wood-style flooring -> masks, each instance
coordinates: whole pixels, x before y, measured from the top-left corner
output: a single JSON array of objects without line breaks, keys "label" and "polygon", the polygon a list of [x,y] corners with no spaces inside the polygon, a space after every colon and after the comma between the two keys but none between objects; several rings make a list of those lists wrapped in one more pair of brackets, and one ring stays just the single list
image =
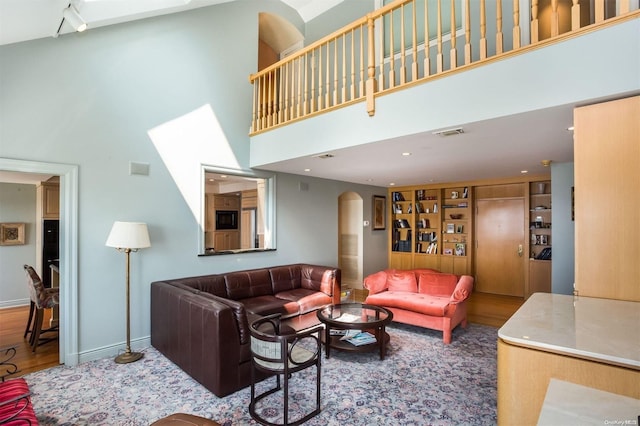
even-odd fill
[{"label": "wood-style flooring", "polygon": [[[18,366],[19,373],[9,377],[18,377],[33,372],[59,365],[59,344],[58,340],[39,345],[34,355],[29,344],[29,335],[25,338],[23,337],[29,313],[29,306],[0,309],[0,360],[5,359],[5,348],[15,346],[16,348],[16,356],[10,361]],[[44,327],[46,328],[49,322],[50,316],[50,310],[45,311]],[[2,369],[0,375],[4,374],[6,370]]]}]

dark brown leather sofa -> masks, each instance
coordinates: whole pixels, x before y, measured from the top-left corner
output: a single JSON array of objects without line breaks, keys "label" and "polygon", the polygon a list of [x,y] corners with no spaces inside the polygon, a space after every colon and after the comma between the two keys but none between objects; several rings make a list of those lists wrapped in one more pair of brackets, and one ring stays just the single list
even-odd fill
[{"label": "dark brown leather sofa", "polygon": [[258,316],[279,313],[285,318],[291,318],[310,313],[324,305],[340,303],[341,270],[337,268],[304,264],[288,265],[218,274],[160,281],[151,283],[151,344],[169,359],[196,380],[219,397],[230,394],[249,385],[251,377],[250,344],[249,323]]}]

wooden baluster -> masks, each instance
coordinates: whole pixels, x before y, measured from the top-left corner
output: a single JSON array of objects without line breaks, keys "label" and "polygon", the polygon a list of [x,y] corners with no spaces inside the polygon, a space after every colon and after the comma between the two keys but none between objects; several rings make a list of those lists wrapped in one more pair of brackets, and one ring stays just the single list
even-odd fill
[{"label": "wooden baluster", "polygon": [[338,93],[338,84],[339,80],[338,69],[338,52],[337,54],[338,46],[338,40],[336,37],[334,40],[334,59],[333,57],[334,65],[334,70],[333,103],[334,106],[339,104]]},{"label": "wooden baluster", "polygon": [[390,55],[389,64],[390,68],[389,71],[389,78],[388,87],[391,88],[395,87],[395,52],[394,35],[393,10],[391,10],[389,14],[390,18]]},{"label": "wooden baluster", "polygon": [[341,102],[346,102],[347,98],[346,94],[347,86],[347,73],[346,62],[347,64],[346,57],[346,35],[343,35],[342,38],[343,42],[342,43],[342,64],[343,62],[342,71],[342,88],[341,95],[342,97]]},{"label": "wooden baluster", "polygon": [[480,37],[479,44],[480,56],[480,60],[487,58],[487,50],[486,27],[486,9],[485,0],[481,0],[480,7]]},{"label": "wooden baluster", "polygon": [[253,99],[252,106],[252,121],[251,126],[252,132],[256,132],[257,130],[257,124],[256,120],[257,108],[256,106],[257,102],[257,87],[256,80],[252,80],[252,95]]},{"label": "wooden baluster", "polygon": [[290,104],[290,120],[293,120],[295,117],[295,105],[296,101],[295,88],[295,62],[291,60],[290,65],[290,79],[291,83]]},{"label": "wooden baluster", "polygon": [[[382,38],[379,44],[380,49],[379,50],[379,59],[380,63],[379,70],[379,90],[384,90],[385,84],[384,86],[385,78],[385,70],[384,72],[385,67],[384,63],[385,57],[384,51],[385,47],[384,40],[384,34],[380,37]],[[382,23],[384,18],[379,18]]]},{"label": "wooden baluster", "polygon": [[559,27],[558,4],[558,0],[552,0],[551,3],[551,21],[550,25],[551,31],[551,37],[557,36],[559,33]]},{"label": "wooden baluster", "polygon": [[358,96],[360,97],[364,96],[364,86],[365,78],[364,71],[365,67],[364,62],[364,28],[362,24],[360,27],[360,70],[359,87],[359,91]]},{"label": "wooden baluster", "polygon": [[270,71],[267,75],[267,99],[266,97],[267,105],[267,127],[272,127],[272,112],[273,110],[272,105],[272,101],[271,96],[273,88],[272,78],[272,74]]},{"label": "wooden baluster", "polygon": [[329,108],[331,106],[330,99],[331,94],[330,81],[330,43],[331,42],[327,41],[326,46],[326,55],[325,62],[326,60],[325,81],[325,108]]},{"label": "wooden baluster", "polygon": [[278,113],[277,115],[278,119],[278,123],[282,123],[284,120],[284,88],[283,84],[284,66],[280,66],[278,69],[278,77],[277,81],[279,97],[278,95]]},{"label": "wooden baluster", "polygon": [[594,5],[595,19],[595,23],[598,23],[604,21],[605,15],[605,1],[603,0],[595,0]]},{"label": "wooden baluster", "polygon": [[[375,93],[377,89],[377,83],[375,77],[375,50],[374,27],[374,20],[370,15],[367,20],[368,32],[368,77],[366,85],[366,102],[368,115],[372,117],[375,113]],[[383,59],[385,55],[381,55]]]},{"label": "wooden baluster", "polygon": [[401,5],[400,12],[401,17],[400,48],[401,56],[400,79],[400,85],[404,85],[406,82],[406,64],[405,27],[404,4]]},{"label": "wooden baluster", "polygon": [[470,64],[472,61],[471,38],[471,26],[470,1],[466,0],[465,5],[465,49],[464,47],[465,54],[465,64]]},{"label": "wooden baluster", "polygon": [[318,48],[318,63],[317,67],[318,71],[318,90],[317,109],[318,111],[322,110],[324,106],[323,103],[323,77],[322,72],[323,68],[322,57],[322,48],[321,44]]},{"label": "wooden baluster", "polygon": [[309,93],[308,82],[308,53],[305,53],[304,56],[303,66],[304,74],[303,98],[302,114],[305,115],[309,113],[309,106],[308,97]]},{"label": "wooden baluster", "polygon": [[537,43],[539,40],[539,32],[538,9],[538,0],[532,0],[531,7],[531,23],[530,32],[531,44]]},{"label": "wooden baluster", "polygon": [[284,121],[286,122],[290,120],[290,110],[289,110],[291,103],[289,88],[290,70],[291,64],[291,60],[284,65],[284,75],[282,85],[284,88],[284,107],[283,105],[284,113]]},{"label": "wooden baluster", "polygon": [[513,21],[514,19],[513,26],[513,46],[512,51],[521,47],[521,34],[519,22],[520,17],[519,6],[519,0],[513,0]]},{"label": "wooden baluster", "polygon": [[301,109],[303,104],[302,95],[302,79],[303,71],[302,66],[303,64],[302,57],[298,57],[298,80],[297,84],[298,88],[297,93],[297,104],[296,117],[299,117],[303,114]]},{"label": "wooden baluster", "polygon": [[350,91],[350,100],[354,100],[355,96],[356,70],[355,55],[355,34],[356,34],[354,29],[352,29],[351,34],[351,68]]},{"label": "wooden baluster", "polygon": [[416,0],[412,1],[412,75],[411,80],[415,82],[418,78],[418,63],[417,56],[418,52],[417,47],[417,28],[416,5]]},{"label": "wooden baluster", "polygon": [[424,76],[426,77],[430,75],[430,44],[429,25],[429,21],[428,16],[429,18],[428,5],[428,0],[424,0],[424,23],[425,27],[424,36],[424,55],[425,53],[424,62]]},{"label": "wooden baluster", "polygon": [[311,90],[309,107],[311,113],[316,112],[316,67],[317,67],[315,55],[315,49],[313,49],[311,53],[311,62],[310,66],[311,72],[311,83],[310,88]]},{"label": "wooden baluster", "polygon": [[575,31],[579,29],[580,27],[580,7],[579,0],[573,0],[573,4],[571,10],[571,14],[572,18],[571,23],[571,31]]},{"label": "wooden baluster", "polygon": [[442,18],[440,1],[438,1],[437,12],[437,42],[436,73],[439,74],[443,71],[443,64],[442,41]]},{"label": "wooden baluster", "polygon": [[502,0],[496,0],[496,31],[497,29],[496,36],[496,55],[503,53],[503,43],[502,20]]},{"label": "wooden baluster", "polygon": [[260,114],[261,120],[261,127],[263,130],[266,126],[267,115],[266,112],[266,94],[267,92],[266,75],[263,75],[261,79],[262,80],[261,89],[262,87],[261,106],[261,110]]},{"label": "wooden baluster", "polygon": [[457,66],[457,50],[456,46],[457,42],[456,19],[455,4],[456,0],[451,0],[451,7],[450,11],[451,19],[450,43],[451,47],[450,52],[450,69],[455,69]]},{"label": "wooden baluster", "polygon": [[629,12],[630,10],[630,1],[628,0],[620,0],[620,6],[619,14],[621,15]]}]

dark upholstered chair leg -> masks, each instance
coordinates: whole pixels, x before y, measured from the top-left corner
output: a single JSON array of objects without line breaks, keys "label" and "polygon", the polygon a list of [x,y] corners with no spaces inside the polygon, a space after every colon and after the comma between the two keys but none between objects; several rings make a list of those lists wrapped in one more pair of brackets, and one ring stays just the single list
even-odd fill
[{"label": "dark upholstered chair leg", "polygon": [[31,331],[31,327],[34,314],[35,307],[35,303],[32,301],[30,301],[30,307],[28,320],[23,337],[26,338],[26,337]]}]

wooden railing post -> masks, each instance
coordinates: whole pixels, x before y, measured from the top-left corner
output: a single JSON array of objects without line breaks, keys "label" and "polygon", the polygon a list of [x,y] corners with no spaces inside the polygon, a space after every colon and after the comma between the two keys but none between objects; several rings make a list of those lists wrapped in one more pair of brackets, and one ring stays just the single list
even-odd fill
[{"label": "wooden railing post", "polygon": [[366,84],[366,108],[369,116],[373,116],[375,113],[375,94],[377,90],[377,82],[375,78],[375,50],[374,27],[374,19],[370,14],[367,19],[368,41],[368,56],[367,60],[368,64],[368,78]]},{"label": "wooden railing post", "polygon": [[538,31],[539,27],[538,14],[538,0],[532,0],[531,5],[531,15],[530,38],[530,43],[533,44],[539,42],[539,35]]},{"label": "wooden railing post", "polygon": [[520,17],[519,6],[519,0],[513,0],[513,21],[514,19],[513,28],[513,49],[520,48],[521,44],[521,35],[519,21]]},{"label": "wooden railing post", "polygon": [[480,37],[479,44],[480,56],[480,60],[487,59],[487,51],[486,28],[486,9],[485,0],[481,0],[480,7]]}]

